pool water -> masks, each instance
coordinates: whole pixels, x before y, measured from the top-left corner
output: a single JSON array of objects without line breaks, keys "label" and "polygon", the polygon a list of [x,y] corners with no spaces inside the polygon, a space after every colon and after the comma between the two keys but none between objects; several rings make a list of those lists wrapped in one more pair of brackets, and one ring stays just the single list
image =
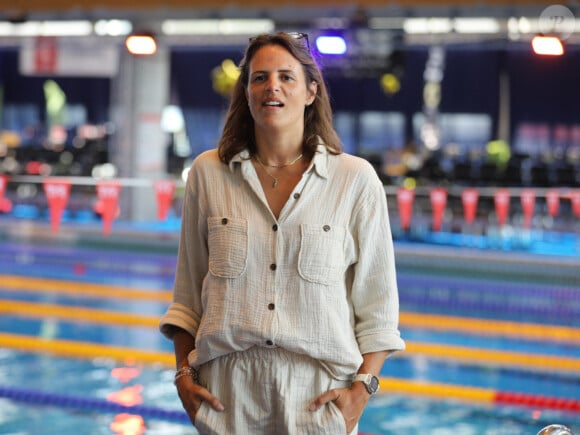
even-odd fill
[{"label": "pool water", "polygon": [[[157,250],[129,250],[79,246],[52,246],[3,241],[0,251],[0,356],[0,434],[28,435],[75,434],[81,435],[196,434],[180,405],[173,383],[172,344],[157,332],[156,321],[168,304],[176,253]],[[580,397],[580,335],[574,335],[580,326],[579,281],[561,274],[546,282],[498,274],[482,267],[480,274],[462,273],[451,267],[442,272],[435,260],[426,260],[434,269],[404,259],[413,255],[404,254],[398,276],[401,299],[401,331],[410,349],[388,360],[381,375],[386,379],[382,393],[371,399],[358,428],[362,434],[410,435],[535,434],[550,423],[564,424],[580,434],[580,408],[565,409],[545,404],[575,403]],[[480,399],[499,396],[506,392],[553,399],[525,405]],[[472,319],[482,319],[492,326],[508,320],[515,329],[496,334],[466,325]],[[540,328],[537,336],[517,334],[517,326]],[[429,314],[448,320],[448,327],[438,328]],[[573,335],[542,336],[559,327]],[[413,390],[413,384],[439,387],[434,390]],[[416,314],[424,325],[408,320]],[[529,355],[529,361],[519,361],[518,355]]]}]

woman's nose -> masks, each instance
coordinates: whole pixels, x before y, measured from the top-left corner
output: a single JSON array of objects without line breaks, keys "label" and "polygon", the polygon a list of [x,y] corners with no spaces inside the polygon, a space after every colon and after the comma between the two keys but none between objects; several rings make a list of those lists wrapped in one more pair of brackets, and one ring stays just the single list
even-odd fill
[{"label": "woman's nose", "polygon": [[266,85],[266,89],[269,91],[273,91],[279,89],[279,80],[274,76],[270,76],[267,81]]}]

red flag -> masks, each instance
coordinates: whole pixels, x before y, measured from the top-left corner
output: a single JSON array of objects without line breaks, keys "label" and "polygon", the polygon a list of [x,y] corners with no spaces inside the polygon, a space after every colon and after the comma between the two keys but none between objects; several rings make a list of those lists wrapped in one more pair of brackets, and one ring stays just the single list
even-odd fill
[{"label": "red flag", "polygon": [[524,224],[525,228],[530,228],[532,220],[535,206],[535,200],[536,198],[535,191],[531,189],[522,190],[520,199],[521,201],[524,217]]},{"label": "red flag", "polygon": [[405,188],[399,188],[397,191],[397,200],[400,218],[400,225],[403,230],[407,230],[409,229],[412,216],[413,203],[414,199],[414,190],[409,189]]},{"label": "red flag", "polygon": [[97,193],[98,201],[95,207],[96,212],[101,214],[103,221],[103,233],[106,237],[110,234],[112,222],[119,214],[119,209],[118,204],[121,187],[119,183],[112,181],[102,181],[97,183],[96,189]]},{"label": "red flag", "polygon": [[34,65],[34,72],[41,74],[51,74],[55,72],[57,68],[58,58],[58,41],[56,37],[48,36],[41,36],[35,38]]},{"label": "red flag", "polygon": [[0,198],[4,197],[5,192],[7,183],[8,181],[8,177],[5,175],[0,175]]},{"label": "red flag", "polygon": [[558,190],[552,189],[547,191],[546,196],[546,200],[548,212],[550,216],[555,217],[558,215],[559,210],[560,196]]},{"label": "red flag", "polygon": [[472,224],[475,220],[477,210],[479,193],[477,189],[473,188],[467,188],[462,191],[462,201],[464,212],[464,219],[468,224]]},{"label": "red flag", "polygon": [[154,186],[156,194],[158,210],[158,220],[165,220],[167,216],[172,203],[175,190],[175,184],[173,180],[159,180],[154,182]]},{"label": "red flag", "polygon": [[433,231],[440,231],[442,226],[443,218],[447,202],[447,190],[443,188],[434,188],[430,190],[430,201],[431,203],[433,216],[432,217],[432,227]]},{"label": "red flag", "polygon": [[58,232],[61,219],[68,202],[70,194],[70,182],[63,180],[56,180],[48,178],[43,181],[43,188],[48,201],[50,216],[51,228],[54,233]]},{"label": "red flag", "polygon": [[580,218],[580,190],[573,190],[570,194],[570,198],[572,206],[572,210],[574,215],[576,218]]},{"label": "red flag", "polygon": [[510,201],[510,192],[506,189],[498,189],[494,195],[494,199],[495,209],[499,225],[502,226],[504,225],[507,219],[509,211]]},{"label": "red flag", "polygon": [[9,199],[4,197],[8,180],[8,176],[4,175],[0,175],[0,213],[9,213],[12,209],[12,203]]}]

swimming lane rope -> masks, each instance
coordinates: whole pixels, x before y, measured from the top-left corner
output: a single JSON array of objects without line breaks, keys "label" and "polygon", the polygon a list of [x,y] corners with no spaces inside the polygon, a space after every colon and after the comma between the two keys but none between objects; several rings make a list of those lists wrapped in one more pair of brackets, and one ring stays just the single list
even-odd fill
[{"label": "swimming lane rope", "polygon": [[145,418],[168,421],[184,424],[191,424],[188,415],[182,410],[170,410],[157,407],[140,405],[130,406],[123,405],[99,398],[91,398],[29,389],[25,389],[7,386],[0,386],[0,398],[5,398],[17,402],[22,402],[30,404],[54,406],[76,410],[97,411],[105,413],[126,413],[139,415]]}]

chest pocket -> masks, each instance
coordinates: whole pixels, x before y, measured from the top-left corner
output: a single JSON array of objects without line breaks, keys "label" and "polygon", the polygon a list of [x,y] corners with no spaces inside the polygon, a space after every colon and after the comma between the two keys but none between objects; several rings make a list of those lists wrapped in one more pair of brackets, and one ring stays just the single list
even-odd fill
[{"label": "chest pocket", "polygon": [[343,279],[346,265],[344,252],[345,246],[346,229],[338,226],[306,224],[301,224],[301,242],[298,263],[298,270],[301,277],[308,281],[328,285],[336,284]]},{"label": "chest pocket", "polygon": [[210,273],[215,276],[225,278],[234,278],[238,277],[245,271],[248,257],[248,224],[247,220],[238,218],[210,217],[208,220],[208,238],[209,260],[208,268]]}]

